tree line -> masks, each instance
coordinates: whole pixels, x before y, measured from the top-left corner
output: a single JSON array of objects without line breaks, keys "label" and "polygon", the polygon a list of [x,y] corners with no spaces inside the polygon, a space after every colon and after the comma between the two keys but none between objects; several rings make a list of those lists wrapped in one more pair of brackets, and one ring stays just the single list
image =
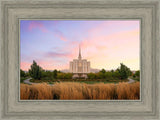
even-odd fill
[{"label": "tree line", "polygon": [[62,79],[71,79],[72,77],[72,73],[64,73],[55,69],[56,70],[51,71],[42,69],[43,68],[39,66],[36,62],[37,61],[33,61],[32,65],[31,66],[31,67],[27,73],[26,73],[22,70],[20,70],[21,76],[22,77],[30,76],[31,77],[34,79],[39,80],[47,80]]},{"label": "tree line", "polygon": [[[52,71],[44,70],[35,62],[37,61],[33,61],[33,62],[29,70],[30,71],[26,73],[22,70],[20,70],[21,76],[22,77],[30,76],[31,77],[34,79],[39,80],[48,80],[65,79],[72,79],[72,75],[74,74],[70,73],[66,73],[56,70],[56,69]],[[130,76],[134,76],[132,77],[138,79],[140,75],[139,71],[137,71],[134,73],[132,73],[132,71],[127,66],[122,63],[120,63],[120,67],[119,67],[115,70],[107,71],[104,69],[103,69],[96,73],[88,73],[87,76],[88,74],[88,79],[92,79],[90,80],[97,79],[113,80],[117,80],[122,79],[120,80],[126,79]]]},{"label": "tree line", "polygon": [[130,76],[132,74],[131,70],[125,65],[122,63],[120,63],[120,67],[115,70],[107,71],[104,69],[103,69],[97,73],[89,73],[88,76],[89,79],[103,79],[110,80],[127,79],[129,75]]}]

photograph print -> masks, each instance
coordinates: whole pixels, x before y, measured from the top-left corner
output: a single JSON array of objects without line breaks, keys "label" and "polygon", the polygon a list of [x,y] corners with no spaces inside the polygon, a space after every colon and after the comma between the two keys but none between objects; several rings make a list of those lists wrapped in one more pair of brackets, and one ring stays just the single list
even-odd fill
[{"label": "photograph print", "polygon": [[20,100],[140,100],[140,29],[140,20],[102,20],[24,20],[19,20],[20,28],[20,90]]}]

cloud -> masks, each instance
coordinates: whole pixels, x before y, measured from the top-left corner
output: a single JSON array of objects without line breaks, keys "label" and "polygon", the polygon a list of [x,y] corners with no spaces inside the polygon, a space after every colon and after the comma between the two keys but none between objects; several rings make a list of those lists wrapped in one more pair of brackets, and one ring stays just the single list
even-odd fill
[{"label": "cloud", "polygon": [[59,23],[61,21],[58,20],[54,20],[53,23],[53,27],[56,27]]},{"label": "cloud", "polygon": [[[34,29],[38,29],[45,33],[47,32],[48,33],[54,34],[54,36],[55,36],[61,40],[63,41],[67,41],[67,39],[62,32],[57,29],[53,31],[53,32],[47,29],[44,24],[38,21],[31,21],[28,27],[28,30],[31,31]],[[55,21],[52,23],[54,27],[54,29],[56,25],[57,27],[58,21]]]},{"label": "cloud", "polygon": [[[106,67],[104,68],[112,69],[112,67],[116,68],[116,66],[118,66],[120,62],[124,62],[125,63],[133,69],[139,69],[139,43],[140,39],[139,38],[140,32],[138,28],[136,28],[128,30],[120,31],[116,31],[112,33],[108,34],[103,33],[104,30],[105,32],[105,27],[100,26],[100,29],[98,26],[93,30],[89,30],[88,33],[88,37],[84,39],[80,42],[82,51],[82,54],[83,58],[88,59],[90,62],[91,60],[91,66],[95,68],[101,68]],[[133,62],[132,64],[128,62],[126,61],[129,60]]]},{"label": "cloud", "polygon": [[54,33],[54,35],[58,38],[63,41],[67,41],[67,39],[61,31],[57,30],[55,30]]},{"label": "cloud", "polygon": [[21,60],[20,67],[21,69],[27,71],[29,70],[31,63],[29,62],[22,62]]},{"label": "cloud", "polygon": [[[67,35],[68,39],[64,34],[66,29],[62,30],[64,29],[59,30],[55,28],[47,32],[52,35],[50,36],[55,37],[55,41],[53,40],[54,47],[50,49],[47,44],[42,44],[42,48],[45,48],[43,46],[46,46],[46,50],[41,52],[34,55],[28,55],[38,59],[35,59],[40,66],[41,64],[44,69],[55,69],[53,68],[60,69],[69,68],[69,61],[70,61],[77,58],[78,57],[79,47],[79,43],[81,46],[82,58],[91,61],[91,67],[97,68],[101,68],[104,67],[110,69],[115,68],[120,64],[118,63],[123,62],[132,67],[132,69],[137,69],[139,64],[138,65],[139,59],[139,37],[140,33],[139,28],[137,22],[122,22],[110,21],[110,23],[107,23],[107,22],[93,26],[89,29],[84,32],[81,28],[81,27],[75,32],[75,36],[76,36],[76,32],[82,32],[82,35],[80,35],[77,40],[71,36]],[[34,25],[30,25],[30,30],[34,29],[35,28],[39,28],[42,32],[42,28],[44,28],[44,32],[45,32],[45,28],[43,24],[35,24],[31,23]],[[27,62],[26,65],[22,65],[27,67]],[[52,45],[50,41],[49,44],[51,44]],[[60,42],[63,41],[65,42]]]},{"label": "cloud", "polygon": [[44,70],[54,70],[55,69],[60,70],[66,68],[68,68],[69,65],[70,64],[63,61],[59,60],[52,58],[54,59],[45,58],[47,59],[35,59],[35,60],[39,66],[40,65]]},{"label": "cloud", "polygon": [[35,21],[31,21],[28,27],[29,31],[31,31],[36,28],[42,31],[42,32],[46,32],[44,33],[48,32],[48,31],[44,25],[40,22]]},{"label": "cloud", "polygon": [[57,57],[66,57],[70,54],[66,53],[62,53],[52,52],[48,52],[47,54],[46,52],[46,57],[54,57],[52,58]]},{"label": "cloud", "polygon": [[73,58],[73,55],[75,55],[71,52],[50,52],[52,51],[45,53],[44,55],[45,57],[54,58],[52,59],[57,58],[64,58],[68,59]]}]

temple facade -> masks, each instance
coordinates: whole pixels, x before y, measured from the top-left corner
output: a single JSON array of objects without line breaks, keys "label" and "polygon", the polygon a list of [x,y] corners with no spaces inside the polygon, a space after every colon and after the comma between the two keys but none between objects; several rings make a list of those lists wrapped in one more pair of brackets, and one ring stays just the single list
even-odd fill
[{"label": "temple facade", "polygon": [[90,73],[90,62],[85,59],[82,59],[80,46],[79,48],[79,54],[78,59],[72,59],[74,60],[70,62],[70,72],[73,73],[73,77],[71,78],[87,78],[87,73]]}]

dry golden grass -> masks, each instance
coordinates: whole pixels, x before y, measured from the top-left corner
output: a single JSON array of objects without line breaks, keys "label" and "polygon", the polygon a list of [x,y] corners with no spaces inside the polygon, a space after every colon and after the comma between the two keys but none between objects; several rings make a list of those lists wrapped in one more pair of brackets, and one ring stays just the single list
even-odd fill
[{"label": "dry golden grass", "polygon": [[139,99],[140,97],[140,83],[138,82],[130,84],[126,83],[112,84],[106,84],[102,83],[90,84],[81,83],[71,82],[63,82],[59,83],[56,83],[52,86],[45,83],[35,84],[31,85],[23,84],[20,85],[20,94],[21,100],[33,99],[42,100],[60,99],[63,100],[72,100],[91,99],[97,100],[100,99],[110,100],[119,99],[126,99],[130,100]]}]

